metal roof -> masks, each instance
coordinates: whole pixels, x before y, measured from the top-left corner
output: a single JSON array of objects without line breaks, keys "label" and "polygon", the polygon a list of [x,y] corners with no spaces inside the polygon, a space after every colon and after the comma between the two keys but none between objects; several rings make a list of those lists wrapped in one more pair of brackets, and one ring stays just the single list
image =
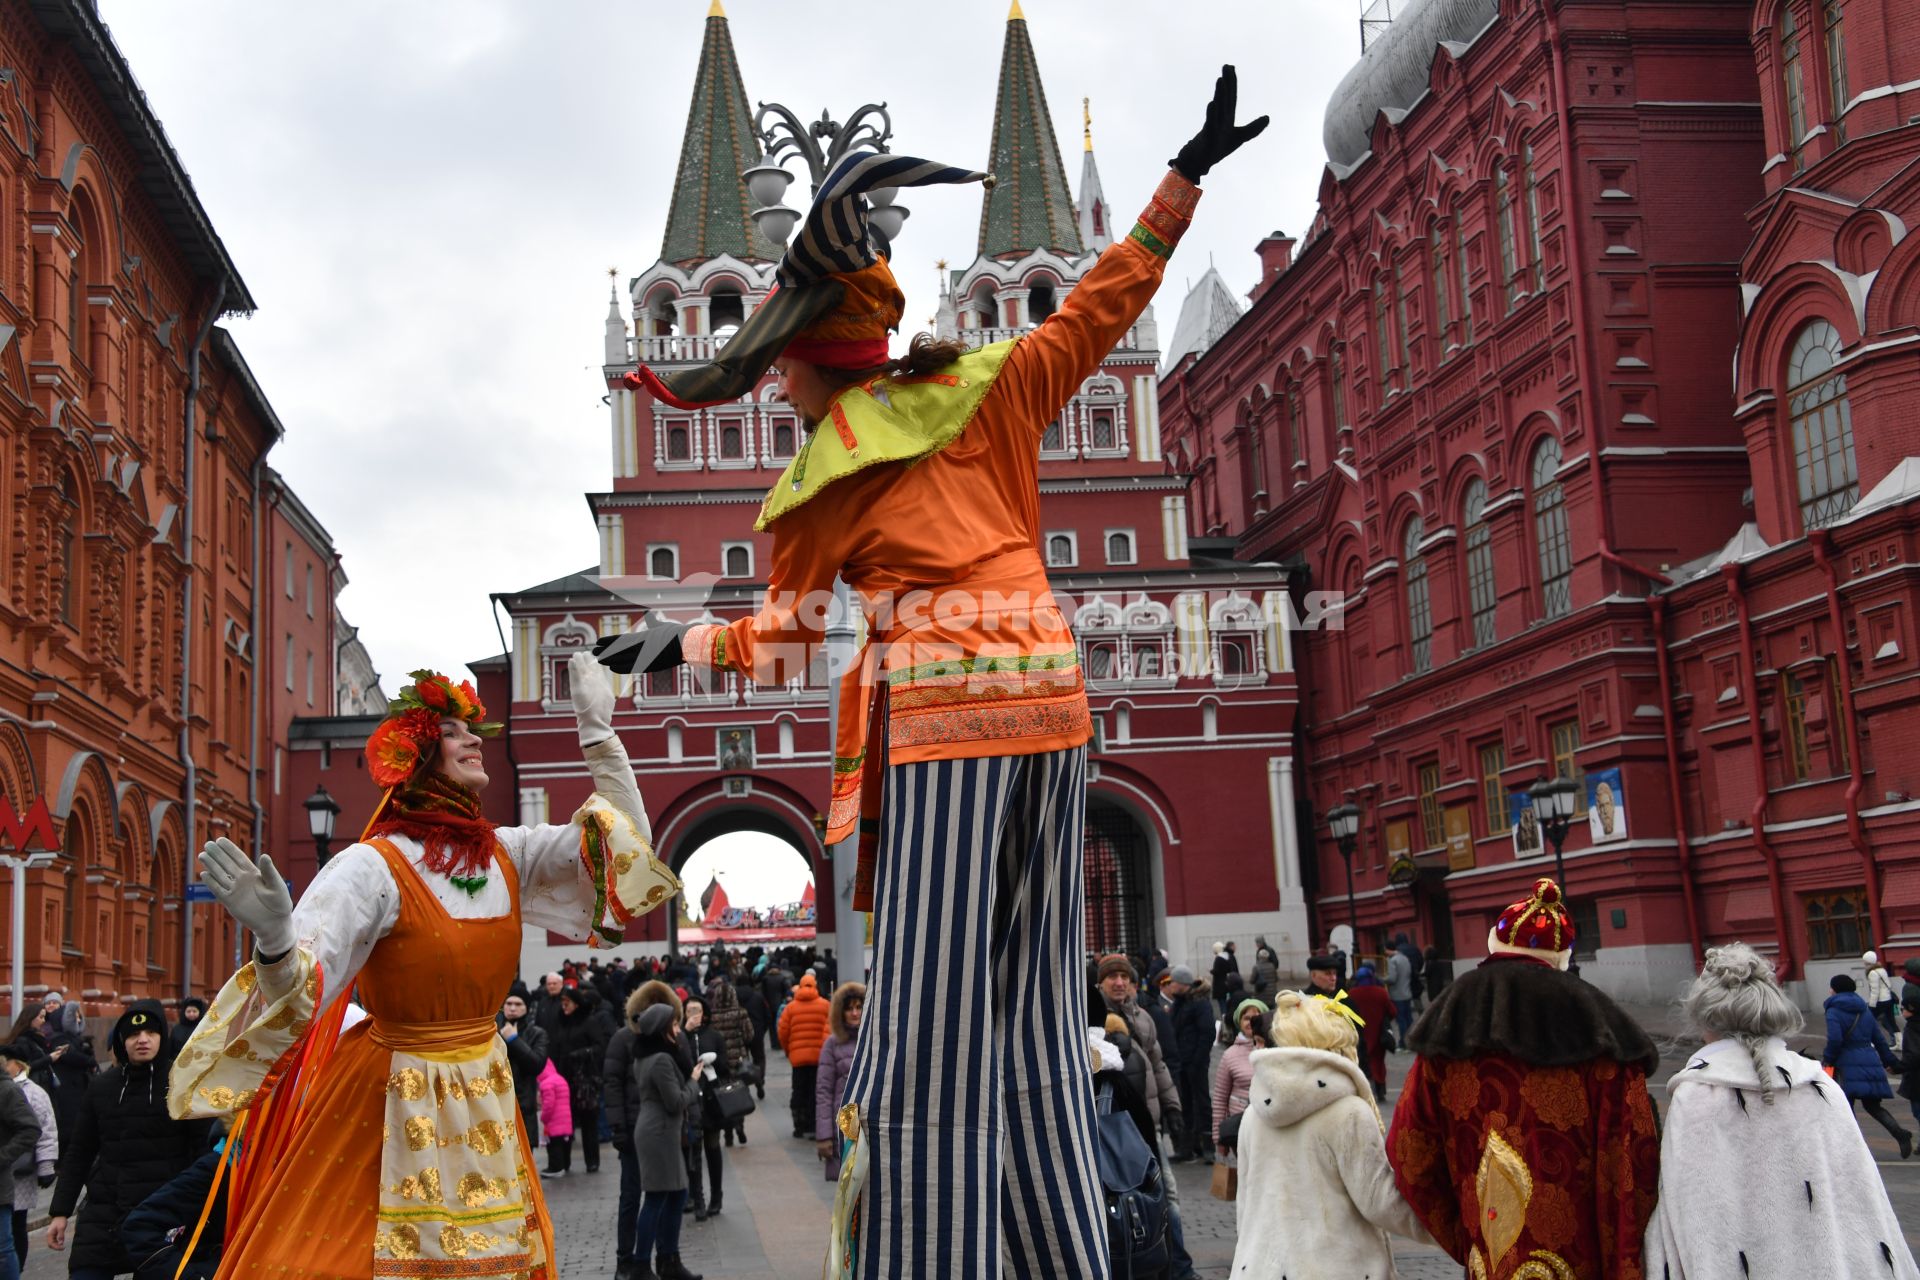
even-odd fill
[{"label": "metal roof", "polygon": [[989,164],[997,183],[983,198],[978,248],[981,257],[994,257],[1044,248],[1075,255],[1084,249],[1058,144],[1027,27],[1016,4],[1008,23],[1001,65]]},{"label": "metal roof", "polygon": [[1427,91],[1431,66],[1437,46],[1443,42],[1469,44],[1499,15],[1499,0],[1415,0],[1370,45],[1334,91],[1324,115],[1323,140],[1328,157],[1335,165],[1350,166],[1370,151],[1372,126],[1381,110],[1405,111]]},{"label": "metal roof", "polygon": [[48,32],[70,46],[133,150],[138,165],[135,177],[194,274],[205,281],[225,280],[227,286],[223,314],[255,312],[257,305],[227,252],[174,149],[125,60],[92,5],[85,0],[28,0],[28,7]]},{"label": "metal roof", "polygon": [[727,20],[716,6],[707,21],[660,259],[678,264],[730,254],[744,260],[775,261],[781,253],[764,237],[750,216],[751,202],[741,173],[757,161],[760,151]]},{"label": "metal roof", "polygon": [[1244,306],[1212,265],[1189,292],[1182,305],[1163,367],[1171,371],[1185,356],[1202,354],[1230,330],[1244,312]]}]

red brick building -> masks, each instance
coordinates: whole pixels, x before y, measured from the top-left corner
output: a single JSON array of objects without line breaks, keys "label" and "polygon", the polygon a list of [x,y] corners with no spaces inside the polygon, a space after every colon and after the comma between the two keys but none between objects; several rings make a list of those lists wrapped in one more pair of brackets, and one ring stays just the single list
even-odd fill
[{"label": "red brick building", "polygon": [[[3,0],[0,12],[0,268],[0,612],[0,790],[19,813],[43,798],[54,822],[59,858],[27,876],[26,994],[56,986],[111,1013],[123,998],[204,991],[230,973],[238,938],[222,912],[186,898],[191,854],[211,835],[228,834],[255,847],[273,847],[269,775],[294,708],[267,697],[284,629],[324,654],[338,564],[323,529],[305,515],[263,461],[283,429],[233,339],[215,322],[255,305],[126,63],[86,0]],[[315,567],[324,608],[294,620],[272,590],[286,548]],[[0,878],[0,914],[15,908]]]},{"label": "red brick building", "polygon": [[[1164,461],[1156,395],[1157,328],[1149,312],[1045,434],[1040,471],[1046,547],[1056,590],[1072,601],[1101,736],[1090,770],[1087,848],[1090,946],[1165,946],[1179,959],[1200,962],[1214,938],[1266,935],[1297,968],[1308,948],[1290,744],[1295,694],[1281,576],[1273,566],[1205,558],[1188,543],[1185,486]],[[630,283],[625,308],[616,294],[605,325],[613,472],[608,490],[587,495],[601,530],[601,566],[498,598],[512,618],[510,659],[475,665],[488,704],[509,714],[501,763],[513,775],[520,817],[564,819],[587,795],[565,683],[566,656],[658,607],[679,618],[731,619],[751,608],[764,580],[771,540],[750,530],[761,501],[798,446],[799,426],[767,378],[747,401],[694,412],[678,411],[617,384],[638,358],[656,366],[705,359],[767,294],[778,252],[758,234],[740,175],[760,154],[725,17],[708,18],[661,258]],[[639,769],[661,855],[676,867],[715,834],[753,828],[784,839],[814,863],[821,929],[834,928],[833,876],[818,837],[830,779],[826,684],[818,676],[785,689],[697,685],[684,670],[630,682],[615,722]],[[980,236],[969,266],[945,277],[937,328],[982,343],[1011,337],[1046,319],[1113,236],[1088,135],[1077,202],[1071,199],[1026,20],[1009,20],[989,149],[1000,183],[983,201]],[[555,952],[535,937],[522,957],[525,972],[550,967]],[[666,912],[645,919],[641,946],[665,942]],[[621,580],[620,596],[610,596],[601,576]]]},{"label": "red brick building", "polygon": [[[1902,283],[1920,159],[1919,45],[1883,0],[1575,4],[1424,0],[1373,41],[1328,105],[1320,212],[1304,239],[1268,238],[1248,313],[1202,353],[1171,368],[1160,393],[1169,456],[1192,477],[1194,531],[1233,536],[1244,558],[1300,565],[1310,584],[1346,592],[1345,629],[1298,635],[1302,747],[1316,819],[1344,800],[1364,810],[1353,870],[1363,950],[1400,928],[1463,958],[1483,954],[1487,925],[1551,861],[1517,792],[1553,772],[1585,780],[1565,863],[1588,977],[1624,995],[1664,999],[1702,944],[1738,936],[1777,953],[1788,976],[1816,986],[1869,942],[1920,944],[1920,849],[1911,833],[1911,562],[1920,374]],[[1319,821],[1317,923],[1346,920],[1346,865]]]}]

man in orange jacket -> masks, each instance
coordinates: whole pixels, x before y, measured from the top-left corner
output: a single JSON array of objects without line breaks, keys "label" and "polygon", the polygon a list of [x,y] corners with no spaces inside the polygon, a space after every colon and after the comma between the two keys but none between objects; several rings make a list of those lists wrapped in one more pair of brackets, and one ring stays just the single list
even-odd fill
[{"label": "man in orange jacket", "polygon": [[854,908],[874,911],[874,971],[847,1092],[866,1171],[851,1229],[834,1236],[862,1280],[1007,1274],[1102,1278],[1110,1275],[1104,1205],[1094,1161],[1094,1112],[1084,1023],[1082,835],[1090,719],[1074,636],[1052,597],[1040,546],[1038,455],[1042,432],[1145,309],[1196,206],[1204,173],[1266,127],[1235,124],[1236,78],[1225,68],[1200,133],[1183,147],[1131,233],[1108,249],[1043,326],[1018,339],[977,349],[917,337],[907,358],[888,361],[887,342],[905,303],[866,219],[868,190],[984,178],[910,157],[854,153],[833,168],[776,273],[780,285],[709,364],[663,377],[641,368],[629,383],[681,408],[738,400],[772,364],[812,433],[764,503],[757,526],[774,536],[768,595],[758,613],[727,625],[661,622],[596,646],[602,661],[622,672],[654,672],[681,663],[774,685],[805,674],[817,654],[836,575],[857,591],[871,642],[843,679],[826,841],[861,836]]},{"label": "man in orange jacket", "polygon": [[792,1068],[792,1090],[791,1109],[794,1137],[814,1140],[816,1075],[818,1062],[828,1033],[829,1003],[820,993],[814,974],[810,971],[804,974],[780,1019],[777,1035]]}]

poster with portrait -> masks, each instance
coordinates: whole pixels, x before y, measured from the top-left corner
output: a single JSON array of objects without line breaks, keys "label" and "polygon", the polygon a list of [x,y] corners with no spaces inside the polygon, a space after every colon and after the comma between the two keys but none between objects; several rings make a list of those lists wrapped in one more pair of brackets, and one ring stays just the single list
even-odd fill
[{"label": "poster with portrait", "polygon": [[1388,822],[1385,828],[1385,840],[1387,864],[1387,883],[1394,886],[1407,884],[1417,877],[1417,867],[1413,860],[1411,852],[1411,820],[1400,819]]},{"label": "poster with portrait", "polygon": [[1595,845],[1623,841],[1628,838],[1628,830],[1623,781],[1620,768],[1589,772],[1586,776],[1587,817],[1591,839]]},{"label": "poster with portrait", "polygon": [[1544,852],[1544,836],[1533,807],[1532,797],[1526,789],[1509,792],[1509,817],[1515,858],[1529,858],[1539,856]]}]

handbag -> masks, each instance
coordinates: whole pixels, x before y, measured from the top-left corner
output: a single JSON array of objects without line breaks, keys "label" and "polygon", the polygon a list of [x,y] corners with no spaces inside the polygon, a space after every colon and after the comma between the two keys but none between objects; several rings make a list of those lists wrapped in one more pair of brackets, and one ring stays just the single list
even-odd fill
[{"label": "handbag", "polygon": [[1237,1168],[1222,1162],[1214,1164],[1210,1190],[1213,1197],[1220,1200],[1230,1202],[1236,1199],[1237,1191]]},{"label": "handbag", "polygon": [[1237,1149],[1237,1143],[1244,1112],[1240,1112],[1227,1117],[1220,1122],[1218,1134],[1218,1145],[1225,1149]]},{"label": "handbag", "polygon": [[711,1100],[725,1126],[734,1123],[757,1110],[751,1087],[745,1081],[735,1078],[716,1085],[710,1091]]}]

